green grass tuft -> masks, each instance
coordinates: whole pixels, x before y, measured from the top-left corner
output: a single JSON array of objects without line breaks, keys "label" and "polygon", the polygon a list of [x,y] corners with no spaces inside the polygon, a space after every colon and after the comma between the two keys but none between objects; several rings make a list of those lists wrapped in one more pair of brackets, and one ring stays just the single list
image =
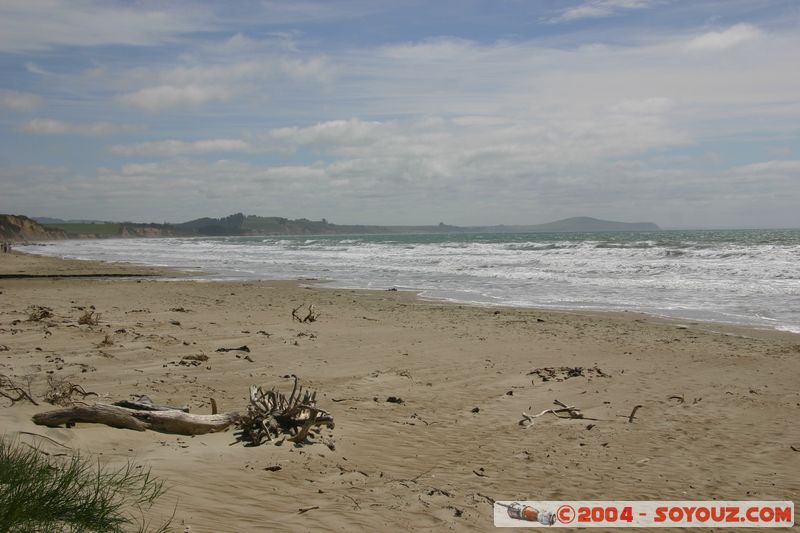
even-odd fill
[{"label": "green grass tuft", "polygon": [[[152,477],[149,470],[130,462],[119,470],[110,470],[78,456],[61,459],[48,457],[36,449],[23,447],[5,438],[0,438],[0,531],[12,533],[60,533],[145,531],[148,526],[136,520],[136,514],[143,514],[165,491],[163,482]],[[155,531],[160,532],[168,531],[170,520]]]}]

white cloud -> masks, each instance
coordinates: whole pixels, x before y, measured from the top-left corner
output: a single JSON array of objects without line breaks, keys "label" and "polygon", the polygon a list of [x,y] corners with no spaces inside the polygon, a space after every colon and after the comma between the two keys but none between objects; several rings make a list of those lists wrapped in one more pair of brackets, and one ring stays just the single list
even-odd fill
[{"label": "white cloud", "polygon": [[168,140],[126,145],[116,145],[109,148],[113,153],[125,156],[164,156],[169,157],[185,155],[217,153],[224,152],[238,152],[245,153],[255,151],[255,147],[248,142],[240,139],[210,139],[189,142],[177,140]]},{"label": "white cloud", "polygon": [[149,77],[159,84],[118,95],[116,101],[152,112],[157,112],[173,108],[198,106],[213,102],[227,102],[235,96],[259,91],[268,83],[275,84],[286,81],[293,82],[311,81],[321,83],[328,83],[333,77],[336,69],[323,57],[316,56],[303,59],[272,57],[221,64],[217,63],[201,63],[188,66],[182,65],[152,73],[136,71],[136,77]]},{"label": "white cloud", "polygon": [[320,57],[314,57],[307,60],[289,59],[285,59],[281,60],[280,65],[281,71],[293,79],[300,80],[309,80],[324,83],[331,81],[334,77],[336,72],[335,68],[330,64],[326,58]]},{"label": "white cloud", "polygon": [[42,98],[33,94],[14,91],[0,91],[0,107],[20,112],[28,112],[33,111],[43,106],[44,102]]},{"label": "white cloud", "polygon": [[116,100],[121,103],[134,106],[150,112],[157,112],[172,108],[196,106],[214,101],[227,101],[232,95],[232,90],[224,86],[198,85],[175,86],[171,85],[162,85],[154,87],[149,87],[130,93],[119,95]]},{"label": "white cloud", "polygon": [[45,76],[46,75],[50,75],[50,73],[42,68],[36,64],[32,62],[26,62],[25,67],[26,71],[33,74]]},{"label": "white cloud", "polygon": [[114,124],[107,122],[77,123],[71,123],[53,119],[47,119],[37,118],[29,121],[22,125],[22,129],[26,132],[39,135],[70,135],[93,136],[104,136],[119,133],[134,132],[142,130],[138,126]]},{"label": "white cloud", "polygon": [[[800,39],[796,32],[764,31],[744,24],[719,31],[653,35],[625,44],[570,45],[572,33],[556,40],[507,40],[489,44],[450,37],[364,48],[331,47],[323,58],[303,51],[310,44],[299,37],[293,50],[239,34],[215,50],[190,45],[171,68],[162,63],[128,70],[122,63],[98,63],[91,77],[82,61],[80,74],[64,74],[69,68],[42,63],[54,72],[47,103],[55,110],[59,104],[51,96],[66,95],[89,114],[109,112],[89,100],[106,101],[114,93],[118,102],[155,113],[176,108],[214,104],[212,120],[187,113],[176,117],[146,116],[160,137],[110,147],[111,154],[170,159],[106,170],[76,180],[82,189],[115,198],[139,198],[142,213],[171,213],[168,196],[145,192],[150,185],[181,196],[181,186],[191,190],[193,210],[186,218],[224,204],[219,214],[241,210],[313,216],[369,221],[360,209],[372,210],[372,221],[411,221],[434,211],[450,222],[457,213],[463,222],[530,222],[530,212],[542,219],[587,211],[627,213],[653,205],[656,220],[674,210],[690,222],[698,202],[715,202],[715,194],[771,209],[770,198],[755,185],[770,183],[773,199],[798,199],[796,168],[758,167],[721,172],[738,143],[709,156],[701,155],[745,134],[763,143],[742,153],[753,158],[765,141],[794,146],[800,111],[800,71],[796,68]],[[41,120],[28,125],[30,132],[99,135],[103,128]],[[580,4],[612,14],[652,4],[592,2]],[[718,54],[691,51],[726,50],[724,62]]]},{"label": "white cloud", "polygon": [[436,38],[417,43],[409,43],[397,45],[392,45],[384,47],[383,52],[388,58],[418,61],[436,61],[449,60],[463,56],[464,53],[475,48],[475,43],[468,40],[456,38]]},{"label": "white cloud", "polygon": [[468,183],[480,184],[488,180],[514,179],[519,186],[535,175],[599,163],[609,158],[633,154],[655,147],[687,143],[685,133],[665,119],[671,106],[665,99],[653,98],[635,102],[621,102],[567,123],[556,118],[542,118],[535,124],[524,117],[513,118],[500,116],[429,117],[416,120],[378,122],[355,119],[330,121],[303,128],[294,127],[271,130],[270,136],[293,147],[314,146],[331,161],[326,168],[330,179],[345,179],[354,187],[379,183],[385,191],[397,185],[398,180],[409,186],[442,186],[456,182],[463,186]]},{"label": "white cloud", "polygon": [[212,29],[211,14],[208,9],[196,4],[188,5],[174,4],[167,8],[151,7],[147,4],[124,7],[119,4],[94,0],[41,0],[7,1],[0,2],[0,52],[23,52],[44,50],[59,46],[88,46],[122,44],[127,45],[150,45],[162,43],[184,33]]},{"label": "white cloud", "polygon": [[255,76],[264,71],[264,66],[255,61],[242,61],[231,64],[204,64],[189,66],[179,66],[159,72],[158,77],[163,83],[175,86],[186,86],[208,84],[220,84],[227,83]]},{"label": "white cloud", "polygon": [[729,28],[723,31],[706,33],[692,39],[687,45],[687,49],[691,51],[719,51],[729,49],[745,43],[755,41],[761,38],[763,34],[758,28],[750,24],[740,23]]},{"label": "white cloud", "polygon": [[321,144],[326,145],[354,145],[368,143],[373,139],[372,135],[381,124],[377,122],[366,122],[355,118],[346,121],[342,120],[330,121],[303,128],[295,127],[280,128],[272,130],[270,134],[273,138],[301,145]]},{"label": "white cloud", "polygon": [[624,100],[612,106],[611,110],[615,112],[637,114],[655,114],[663,113],[669,110],[673,107],[674,103],[670,98],[654,97],[645,99],[633,100]]},{"label": "white cloud", "polygon": [[608,17],[627,9],[639,9],[651,7],[657,3],[653,0],[588,0],[579,5],[564,10],[557,16],[550,19],[549,22],[554,23],[568,22],[590,18],[599,18]]},{"label": "white cloud", "polygon": [[737,174],[756,176],[762,176],[766,175],[773,176],[779,176],[796,181],[800,178],[800,160],[771,160],[744,165],[736,167],[731,171]]}]

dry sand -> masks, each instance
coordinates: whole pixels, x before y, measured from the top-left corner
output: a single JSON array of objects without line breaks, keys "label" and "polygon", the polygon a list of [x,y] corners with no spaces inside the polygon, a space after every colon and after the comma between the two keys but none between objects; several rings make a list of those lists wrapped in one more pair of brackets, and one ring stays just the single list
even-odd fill
[{"label": "dry sand", "polygon": [[[30,416],[51,407],[1,403],[0,431],[51,450],[49,441],[18,432],[35,432],[116,465],[134,457],[170,485],[153,516],[169,515],[177,504],[175,524],[192,532],[447,530],[492,530],[492,499],[667,499],[798,500],[800,488],[800,430],[796,421],[800,404],[800,335],[699,323],[667,321],[633,314],[586,314],[459,305],[419,300],[412,293],[327,289],[286,282],[231,283],[153,279],[0,279],[0,357],[0,373],[18,377],[34,375],[33,392],[41,397],[50,373],[98,392],[104,402],[146,393],[159,403],[188,404],[195,413],[210,413],[209,398],[214,397],[223,411],[245,409],[248,384],[289,387],[292,372],[320,393],[319,404],[335,416],[335,451],[323,445],[242,447],[230,432],[192,438],[82,424],[67,430],[34,426]],[[15,255],[0,255],[0,274],[153,274],[153,269]],[[556,399],[580,407],[585,415],[602,421],[561,420],[545,415],[530,429],[519,427],[520,413],[546,410]],[[540,367],[599,367],[605,374],[546,381],[530,372]],[[322,314],[318,322],[302,325],[290,319],[292,307],[313,301]],[[53,318],[30,323],[26,307],[34,304],[52,307]],[[78,326],[77,319],[92,304],[101,315],[100,326]],[[177,365],[183,356],[205,353],[210,361],[196,368]],[[252,363],[239,352],[217,353],[216,348],[248,345]],[[643,405],[632,424],[625,417],[637,403]],[[402,397],[402,404],[386,402],[388,396]],[[685,403],[668,397],[682,394]]]}]

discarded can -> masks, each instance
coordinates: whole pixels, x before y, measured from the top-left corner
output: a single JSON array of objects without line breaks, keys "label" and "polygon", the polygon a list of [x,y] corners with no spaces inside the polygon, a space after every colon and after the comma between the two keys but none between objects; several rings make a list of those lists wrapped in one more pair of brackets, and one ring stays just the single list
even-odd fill
[{"label": "discarded can", "polygon": [[553,513],[546,511],[541,511],[529,506],[524,506],[521,504],[516,502],[509,505],[497,504],[506,507],[509,518],[533,522],[538,522],[543,525],[553,525],[555,522],[555,516]]}]

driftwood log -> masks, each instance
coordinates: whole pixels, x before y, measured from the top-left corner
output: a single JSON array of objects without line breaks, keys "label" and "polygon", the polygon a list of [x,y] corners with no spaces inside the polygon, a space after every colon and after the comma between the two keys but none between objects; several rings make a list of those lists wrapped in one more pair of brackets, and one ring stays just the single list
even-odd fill
[{"label": "driftwood log", "polygon": [[91,405],[75,405],[66,408],[35,414],[32,419],[35,424],[50,427],[58,427],[64,425],[70,427],[76,423],[100,423],[111,427],[143,431],[148,429],[165,433],[184,435],[197,435],[227,430],[239,417],[236,413],[205,415],[190,414],[177,409],[159,410],[136,409],[101,403]]},{"label": "driftwood log", "polygon": [[273,388],[267,391],[256,385],[250,386],[250,401],[245,416],[234,412],[218,414],[215,400],[211,398],[212,414],[208,415],[189,414],[188,407],[174,407],[154,404],[148,396],[140,396],[133,400],[122,400],[113,404],[97,403],[93,405],[75,404],[64,408],[33,415],[34,424],[52,427],[66,426],[71,427],[78,423],[100,423],[111,427],[143,431],[148,429],[170,434],[193,435],[222,431],[234,426],[238,429],[237,440],[256,446],[275,439],[278,444],[287,439],[297,444],[306,443],[322,426],[334,428],[333,416],[316,406],[316,392],[303,389],[298,383],[297,377],[293,375],[294,384],[291,394],[287,396]]}]

